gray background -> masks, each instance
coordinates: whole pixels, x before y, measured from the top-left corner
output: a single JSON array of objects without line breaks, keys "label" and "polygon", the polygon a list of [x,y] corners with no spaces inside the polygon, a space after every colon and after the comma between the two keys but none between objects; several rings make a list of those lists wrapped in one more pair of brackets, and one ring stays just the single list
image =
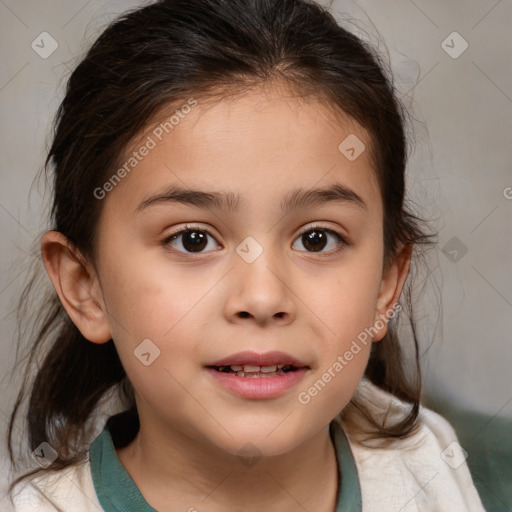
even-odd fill
[{"label": "gray background", "polygon": [[[411,200],[421,205],[420,214],[437,219],[434,225],[439,231],[439,245],[430,257],[428,272],[430,276],[419,310],[421,335],[430,348],[424,357],[425,381],[428,394],[489,415],[512,417],[511,336],[512,300],[511,244],[512,234],[512,173],[510,168],[512,121],[512,73],[511,2],[506,0],[441,1],[399,0],[387,2],[367,1],[334,1],[332,9],[338,18],[352,17],[354,24],[344,25],[389,54],[398,91],[413,115],[416,141],[409,163],[408,192]],[[1,111],[0,196],[0,308],[1,314],[0,375],[0,433],[4,436],[17,382],[6,373],[12,368],[15,352],[13,308],[25,278],[32,244],[45,228],[49,195],[44,183],[34,181],[50,139],[50,123],[62,97],[65,81],[81,56],[108,21],[122,11],[142,3],[134,1],[74,0],[0,0],[0,107]],[[30,45],[43,32],[48,32],[59,44],[55,52],[44,60]],[[456,30],[468,44],[467,50],[455,59],[444,50],[459,53],[463,40],[448,36]],[[4,494],[5,478],[0,480],[0,510],[8,509]],[[435,293],[436,285],[442,301],[440,314]],[[5,448],[2,443],[0,458],[5,461]]]}]

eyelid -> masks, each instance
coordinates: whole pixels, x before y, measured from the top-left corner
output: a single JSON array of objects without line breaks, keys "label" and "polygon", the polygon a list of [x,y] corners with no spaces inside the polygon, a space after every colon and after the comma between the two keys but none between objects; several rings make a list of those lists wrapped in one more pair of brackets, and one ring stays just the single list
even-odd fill
[{"label": "eyelid", "polygon": [[340,239],[342,243],[348,246],[352,244],[350,241],[345,235],[341,233],[336,229],[329,226],[323,225],[317,222],[315,223],[306,225],[298,232],[297,238],[307,232],[312,231],[316,229],[327,231],[332,233]]},{"label": "eyelid", "polygon": [[204,227],[199,225],[190,224],[186,224],[183,226],[166,236],[166,240],[178,234],[180,234],[189,230],[195,230],[205,232],[211,235],[212,236],[214,236],[210,229]]},{"label": "eyelid", "polygon": [[[173,237],[180,235],[188,231],[195,231],[193,230],[200,231],[206,233],[210,236],[215,239],[216,243],[220,245],[216,238],[218,238],[209,228],[203,227],[199,225],[189,224],[185,224],[185,225],[174,231],[168,235],[166,235],[162,241],[165,245],[169,243]],[[200,252],[196,254],[201,254]],[[189,253],[192,254],[194,253]]]}]

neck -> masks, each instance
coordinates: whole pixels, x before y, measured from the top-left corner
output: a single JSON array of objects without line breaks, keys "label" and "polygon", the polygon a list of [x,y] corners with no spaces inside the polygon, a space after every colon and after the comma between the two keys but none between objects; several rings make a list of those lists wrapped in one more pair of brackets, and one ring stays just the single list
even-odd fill
[{"label": "neck", "polygon": [[117,451],[121,462],[149,504],[160,512],[165,512],[173,510],[218,512],[228,510],[252,511],[284,512],[302,510],[314,510],[318,512],[333,512],[336,507],[338,487],[338,473],[336,457],[327,426],[310,439],[293,450],[283,455],[268,457],[243,457],[226,453],[166,427],[165,431],[141,422],[139,433],[129,445]]}]

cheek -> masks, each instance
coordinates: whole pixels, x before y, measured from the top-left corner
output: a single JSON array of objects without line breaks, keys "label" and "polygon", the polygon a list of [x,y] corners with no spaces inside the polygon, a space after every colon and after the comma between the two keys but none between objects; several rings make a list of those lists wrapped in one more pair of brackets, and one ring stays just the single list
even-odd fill
[{"label": "cheek", "polygon": [[308,281],[309,286],[300,293],[306,298],[305,302],[316,315],[324,327],[325,339],[329,341],[328,347],[335,345],[339,349],[343,349],[343,344],[357,337],[359,333],[370,327],[373,322],[380,285],[380,273],[379,268],[380,262],[355,255],[352,262],[345,263],[335,271],[314,276],[314,282]]},{"label": "cheek", "polygon": [[111,258],[112,262],[104,273],[103,286],[109,314],[113,323],[114,330],[124,337],[127,333],[132,339],[147,338],[163,339],[173,331],[175,325],[191,311],[208,288],[208,284],[198,279],[191,280],[187,272],[177,271],[165,262],[165,258],[150,257],[150,252],[138,254],[130,250],[130,258]]},{"label": "cheek", "polygon": [[[106,288],[109,292],[106,298],[113,339],[123,366],[138,396],[153,410],[172,408],[173,411],[186,415],[188,408],[193,407],[186,390],[186,383],[193,369],[191,365],[197,358],[197,340],[201,339],[195,329],[205,328],[198,325],[197,319],[200,309],[196,304],[205,291],[203,287],[185,282],[185,278],[179,273],[173,273],[172,277],[153,264],[137,266],[138,257],[134,256],[119,264],[111,271],[106,279]],[[161,403],[164,396],[166,403]]]},{"label": "cheek", "polygon": [[309,408],[327,421],[343,409],[350,400],[365,371],[372,345],[372,328],[381,279],[382,255],[376,243],[367,243],[345,259],[339,269],[324,276],[314,276],[318,286],[314,288],[317,292],[308,294],[308,305],[313,304],[311,309],[318,312],[318,317],[325,326],[323,342],[318,344],[319,352],[319,365],[314,376],[301,390],[302,394],[298,398],[303,407]]},{"label": "cheek", "polygon": [[321,367],[316,370],[314,378],[300,388],[297,397],[298,407],[305,417],[305,421],[318,422],[326,424],[343,410],[350,401],[364,373],[367,364],[371,346],[369,342],[367,344],[357,343],[342,344],[343,348],[329,355],[322,363]]},{"label": "cheek", "polygon": [[[104,269],[104,288],[112,335],[124,368],[135,386],[142,395],[154,393],[154,389],[159,389],[170,397],[182,397],[182,390],[178,383],[186,381],[194,370],[200,351],[200,340],[204,339],[208,325],[205,320],[210,313],[205,309],[209,303],[205,296],[218,280],[218,276],[203,272],[194,272],[192,268],[180,270],[170,266],[164,257],[155,258],[150,251],[138,253],[132,250],[129,258],[122,258],[120,253],[110,259]],[[136,357],[144,341],[158,357],[147,367]]]}]

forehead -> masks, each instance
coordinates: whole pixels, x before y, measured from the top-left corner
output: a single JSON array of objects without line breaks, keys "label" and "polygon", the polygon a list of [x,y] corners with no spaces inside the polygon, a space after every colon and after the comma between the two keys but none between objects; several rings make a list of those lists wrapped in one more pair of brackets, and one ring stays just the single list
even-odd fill
[{"label": "forehead", "polygon": [[211,191],[228,192],[237,198],[236,203],[242,209],[264,198],[282,201],[282,196],[291,190],[318,187],[341,182],[366,200],[371,207],[378,210],[381,206],[379,189],[370,153],[371,141],[366,131],[338,109],[312,97],[298,97],[277,89],[261,88],[239,96],[215,100],[209,99],[189,98],[159,111],[158,115],[132,143],[122,158],[121,166],[128,170],[119,184],[109,193],[108,202],[113,202],[124,210],[134,211],[144,198],[172,185],[185,189],[206,189]]}]

